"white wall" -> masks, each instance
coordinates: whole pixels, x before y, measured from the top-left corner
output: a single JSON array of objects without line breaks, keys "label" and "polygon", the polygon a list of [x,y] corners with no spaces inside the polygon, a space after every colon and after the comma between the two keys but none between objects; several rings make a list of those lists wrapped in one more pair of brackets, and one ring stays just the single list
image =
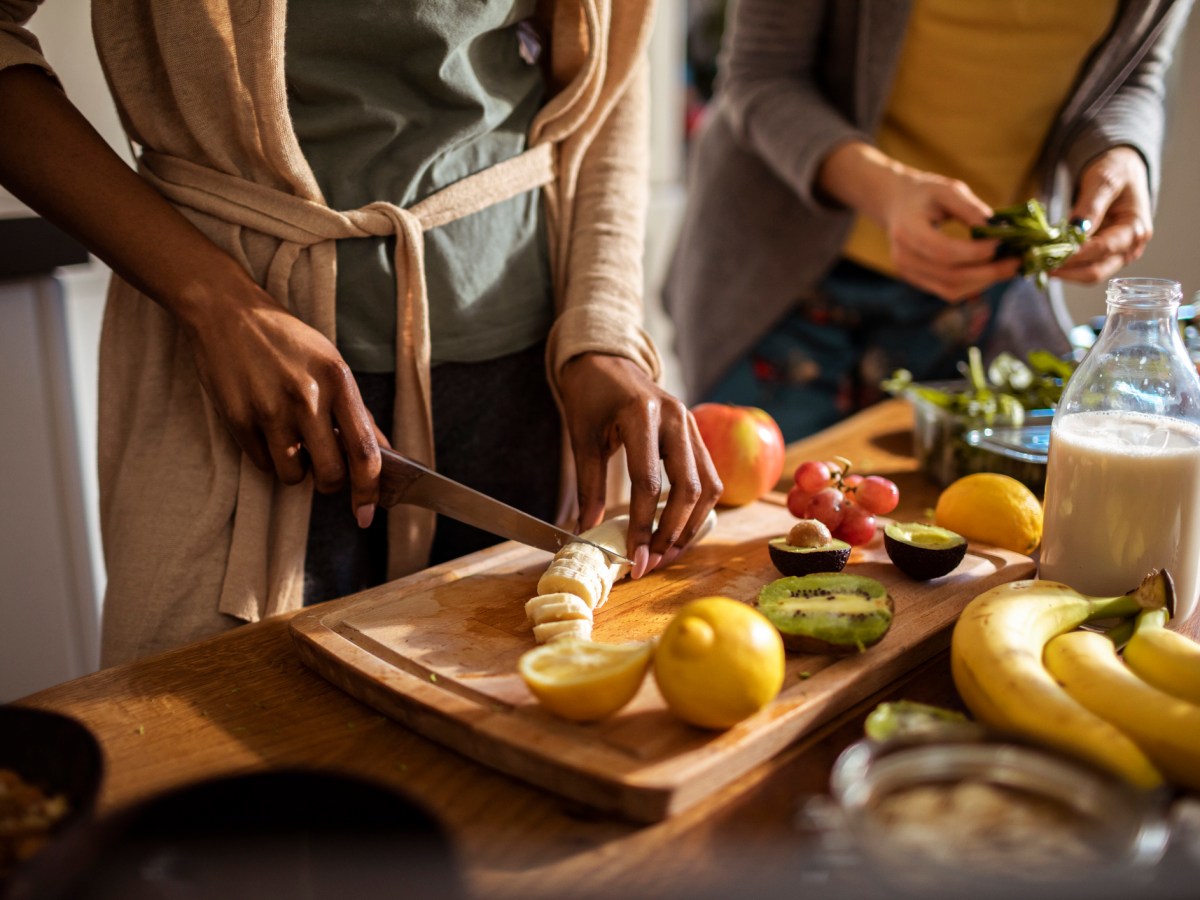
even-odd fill
[{"label": "white wall", "polygon": [[[5,465],[0,488],[3,513],[0,535],[0,703],[94,670],[98,664],[98,626],[104,577],[98,526],[98,505],[95,469],[98,335],[108,274],[103,264],[95,263],[61,270],[57,278],[8,282],[0,286],[0,404],[9,433],[20,439],[0,442]],[[57,0],[41,9],[30,24],[69,95],[111,145],[128,160],[129,153],[92,44],[88,0]],[[0,189],[0,216],[16,217],[30,214],[19,201]]]},{"label": "white wall", "polygon": [[[1197,249],[1196,215],[1200,199],[1200,168],[1196,163],[1197,148],[1200,144],[1200,109],[1194,101],[1200,94],[1200,12],[1193,12],[1182,40],[1171,76],[1170,118],[1161,174],[1161,190],[1156,214],[1154,235],[1142,258],[1121,271],[1120,276],[1162,277],[1175,279],[1183,284],[1185,302],[1200,290],[1200,253]],[[1084,286],[1070,285],[1066,288],[1067,305],[1075,321],[1081,323],[1105,312],[1105,285]]]}]

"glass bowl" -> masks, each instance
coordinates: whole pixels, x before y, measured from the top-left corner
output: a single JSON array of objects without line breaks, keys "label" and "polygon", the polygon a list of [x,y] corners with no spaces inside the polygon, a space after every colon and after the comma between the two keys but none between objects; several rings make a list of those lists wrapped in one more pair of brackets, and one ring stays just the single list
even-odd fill
[{"label": "glass bowl", "polygon": [[[943,488],[964,475],[982,472],[995,472],[1016,478],[1040,496],[1044,490],[1048,439],[1053,410],[1027,410],[1021,426],[1002,416],[985,423],[955,414],[910,391],[906,396],[914,408],[913,451],[921,471]],[[929,385],[951,391],[962,383],[944,382]]]},{"label": "glass bowl", "polygon": [[1013,743],[955,742],[880,744],[862,740],[841,753],[831,776],[831,791],[842,812],[845,826],[863,857],[890,882],[941,887],[1081,882],[1091,879],[1107,882],[1150,868],[1165,855],[1169,834],[1163,796],[1135,791],[1099,772],[1051,753]]}]

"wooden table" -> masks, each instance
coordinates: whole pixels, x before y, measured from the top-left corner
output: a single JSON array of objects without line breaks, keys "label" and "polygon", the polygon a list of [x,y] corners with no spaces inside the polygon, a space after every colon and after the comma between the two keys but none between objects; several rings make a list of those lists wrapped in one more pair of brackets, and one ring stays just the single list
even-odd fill
[{"label": "wooden table", "polygon": [[[727,895],[814,876],[805,861],[812,846],[796,825],[804,798],[825,793],[830,768],[838,752],[861,734],[862,717],[882,696],[870,700],[700,806],[656,826],[639,826],[597,815],[469,761],[403,728],[337,690],[300,663],[288,633],[288,617],[277,617],[137,663],[108,669],[32,695],[20,704],[64,712],[85,722],[102,742],[108,767],[99,807],[102,812],[206,776],[285,766],[315,766],[353,773],[400,787],[435,813],[449,827],[472,895],[504,897]],[[851,457],[859,470],[889,475],[901,486],[902,515],[920,517],[932,505],[938,491],[918,474],[910,454],[911,413],[908,404],[890,400],[789,449],[787,473],[803,458]],[[886,694],[956,706],[945,654],[925,666]]]}]

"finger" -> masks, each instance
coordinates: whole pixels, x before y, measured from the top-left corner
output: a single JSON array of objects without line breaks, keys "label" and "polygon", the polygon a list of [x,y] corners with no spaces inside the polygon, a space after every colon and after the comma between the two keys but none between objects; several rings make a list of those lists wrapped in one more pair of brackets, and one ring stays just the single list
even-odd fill
[{"label": "finger", "polygon": [[993,239],[983,240],[970,240],[951,236],[932,226],[918,234],[900,234],[897,242],[903,250],[921,259],[945,266],[965,266],[986,264],[994,261],[999,242]]},{"label": "finger", "polygon": [[593,443],[581,440],[573,442],[575,446],[574,454],[579,512],[578,529],[583,531],[596,526],[603,519],[607,496],[607,479],[608,455],[603,448]]},{"label": "finger", "polygon": [[915,257],[897,257],[897,266],[901,276],[916,286],[933,294],[949,303],[957,303],[975,296],[995,283],[1011,279],[1019,273],[1020,259],[1006,259],[980,265],[947,268]]},{"label": "finger", "polygon": [[341,449],[349,470],[352,510],[360,527],[365,528],[372,522],[375,507],[379,501],[379,476],[382,465],[374,422],[363,403],[356,383],[348,367],[341,363],[335,367],[332,379],[331,411],[340,436]]},{"label": "finger", "polygon": [[973,193],[965,183],[954,181],[945,185],[935,193],[935,199],[949,215],[967,225],[983,225],[993,213],[992,208]]},{"label": "finger", "polygon": [[1108,276],[1141,257],[1149,240],[1149,232],[1140,219],[1134,219],[1128,222],[1104,227],[1081,246],[1054,274],[1066,280],[1090,282]]},{"label": "finger", "polygon": [[663,402],[660,426],[660,453],[670,486],[667,502],[660,516],[650,544],[650,569],[656,568],[664,553],[678,541],[702,492],[692,435],[688,426],[688,411],[681,401]]},{"label": "finger", "polygon": [[690,515],[674,545],[665,552],[660,567],[670,565],[683,549],[689,546],[717,503],[723,490],[723,485],[700,434],[693,417],[689,414],[688,421],[691,444],[695,454],[695,462],[700,483],[700,495],[692,508]]},{"label": "finger", "polygon": [[1080,182],[1078,197],[1072,209],[1072,218],[1094,224],[1103,222],[1110,208],[1122,189],[1121,185],[1105,166],[1099,165],[1085,171]]},{"label": "finger", "polygon": [[388,437],[378,425],[372,415],[371,420],[372,428],[376,439],[377,445],[381,448],[393,449]]},{"label": "finger", "polygon": [[1050,274],[1065,281],[1085,284],[1092,284],[1106,280],[1116,274],[1125,264],[1125,258],[1123,254],[1111,252],[1110,248],[1098,242],[1090,247],[1088,242],[1065,263]]},{"label": "finger", "polygon": [[301,428],[303,442],[311,460],[314,488],[321,493],[330,494],[340,490],[345,482],[346,474],[346,465],[344,461],[341,446],[335,434],[332,422],[328,417],[320,416],[306,421]]},{"label": "finger", "polygon": [[260,470],[270,473],[275,471],[275,465],[266,441],[259,430],[248,428],[238,428],[229,426],[235,440],[243,451]]},{"label": "finger", "polygon": [[649,568],[649,550],[654,518],[662,486],[659,445],[660,410],[657,397],[646,401],[637,422],[620,425],[619,436],[626,450],[628,472],[631,484],[630,519],[627,538],[627,554],[634,564],[631,574],[632,578],[640,578]]},{"label": "finger", "polygon": [[292,485],[300,483],[307,475],[306,458],[302,452],[303,444],[300,436],[295,431],[282,424],[264,425],[263,436],[277,477],[285,484]]}]

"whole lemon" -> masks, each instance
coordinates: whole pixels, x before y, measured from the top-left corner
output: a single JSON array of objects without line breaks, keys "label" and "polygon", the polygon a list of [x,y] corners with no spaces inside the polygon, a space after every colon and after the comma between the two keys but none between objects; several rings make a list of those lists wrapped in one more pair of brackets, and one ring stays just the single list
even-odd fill
[{"label": "whole lemon", "polygon": [[1032,553],[1040,544],[1043,526],[1043,509],[1036,495],[1026,486],[1012,477],[996,473],[977,473],[962,477],[950,484],[939,496],[935,511],[935,523],[971,540],[1026,554]]},{"label": "whole lemon", "polygon": [[726,597],[707,597],[689,602],[676,613],[661,637],[654,655],[653,668],[658,687],[671,711],[691,724],[714,729],[728,728],[765,706],[777,695],[783,684],[785,661],[783,642],[778,632],[762,614],[742,602]]}]

